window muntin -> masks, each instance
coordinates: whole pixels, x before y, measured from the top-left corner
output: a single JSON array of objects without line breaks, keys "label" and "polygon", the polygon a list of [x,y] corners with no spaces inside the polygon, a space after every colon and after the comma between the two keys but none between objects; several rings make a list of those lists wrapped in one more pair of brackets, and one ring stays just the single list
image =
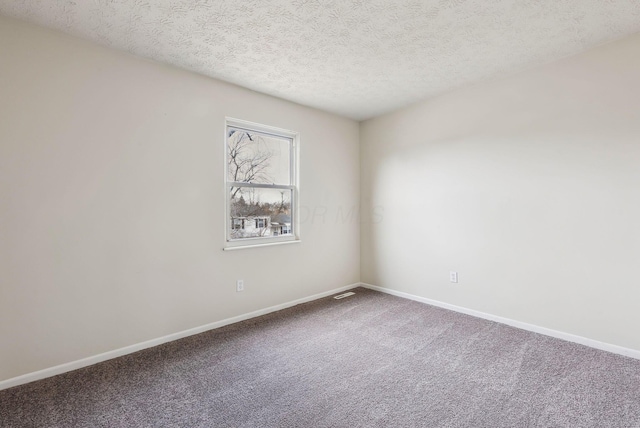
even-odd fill
[{"label": "window muntin", "polygon": [[297,197],[296,172],[296,152],[297,134],[292,132],[236,120],[228,119],[226,131],[227,238],[227,246],[239,246],[299,239],[295,220]]}]

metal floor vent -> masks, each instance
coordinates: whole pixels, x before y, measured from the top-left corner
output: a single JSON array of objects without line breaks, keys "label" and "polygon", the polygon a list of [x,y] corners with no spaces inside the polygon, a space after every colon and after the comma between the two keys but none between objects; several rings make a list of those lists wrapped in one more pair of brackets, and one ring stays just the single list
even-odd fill
[{"label": "metal floor vent", "polygon": [[347,292],[342,294],[334,296],[333,298],[338,300],[341,299],[351,296],[355,294],[354,292]]}]

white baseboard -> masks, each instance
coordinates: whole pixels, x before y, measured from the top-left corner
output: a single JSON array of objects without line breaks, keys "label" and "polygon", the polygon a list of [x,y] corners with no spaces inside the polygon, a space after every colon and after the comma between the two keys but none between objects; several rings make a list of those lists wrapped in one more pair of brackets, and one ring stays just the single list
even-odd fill
[{"label": "white baseboard", "polygon": [[435,306],[476,317],[485,319],[529,331],[576,343],[597,349],[633,358],[640,359],[640,351],[587,338],[580,336],[535,325],[466,308],[434,300],[387,288],[377,286],[365,283],[360,283],[362,287]]},{"label": "white baseboard", "polygon": [[332,295],[360,286],[360,282],[324,292],[248,313],[168,335],[85,358],[23,375],[8,379],[0,382],[0,390],[6,389],[78,369],[159,345],[235,323],[267,314]]}]

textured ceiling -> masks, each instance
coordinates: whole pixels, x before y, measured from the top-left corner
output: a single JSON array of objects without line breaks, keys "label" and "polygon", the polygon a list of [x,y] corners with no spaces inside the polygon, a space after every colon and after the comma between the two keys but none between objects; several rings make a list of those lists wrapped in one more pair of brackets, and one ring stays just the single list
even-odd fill
[{"label": "textured ceiling", "polygon": [[145,57],[172,64],[258,91],[360,120],[372,117],[466,84],[502,75],[581,52],[593,46],[640,31],[640,0],[0,0],[0,13],[37,23]]}]

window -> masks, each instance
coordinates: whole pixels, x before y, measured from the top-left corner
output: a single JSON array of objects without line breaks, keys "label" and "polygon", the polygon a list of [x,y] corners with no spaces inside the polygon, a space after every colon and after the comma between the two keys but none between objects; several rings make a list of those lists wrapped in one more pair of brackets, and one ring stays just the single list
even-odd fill
[{"label": "window", "polygon": [[274,236],[290,234],[291,233],[291,229],[290,225],[276,225],[272,226],[272,233]]},{"label": "window", "polygon": [[234,247],[288,241],[294,241],[299,239],[296,220],[298,195],[297,182],[297,133],[233,119],[227,119],[226,134],[226,171],[227,247]]}]

